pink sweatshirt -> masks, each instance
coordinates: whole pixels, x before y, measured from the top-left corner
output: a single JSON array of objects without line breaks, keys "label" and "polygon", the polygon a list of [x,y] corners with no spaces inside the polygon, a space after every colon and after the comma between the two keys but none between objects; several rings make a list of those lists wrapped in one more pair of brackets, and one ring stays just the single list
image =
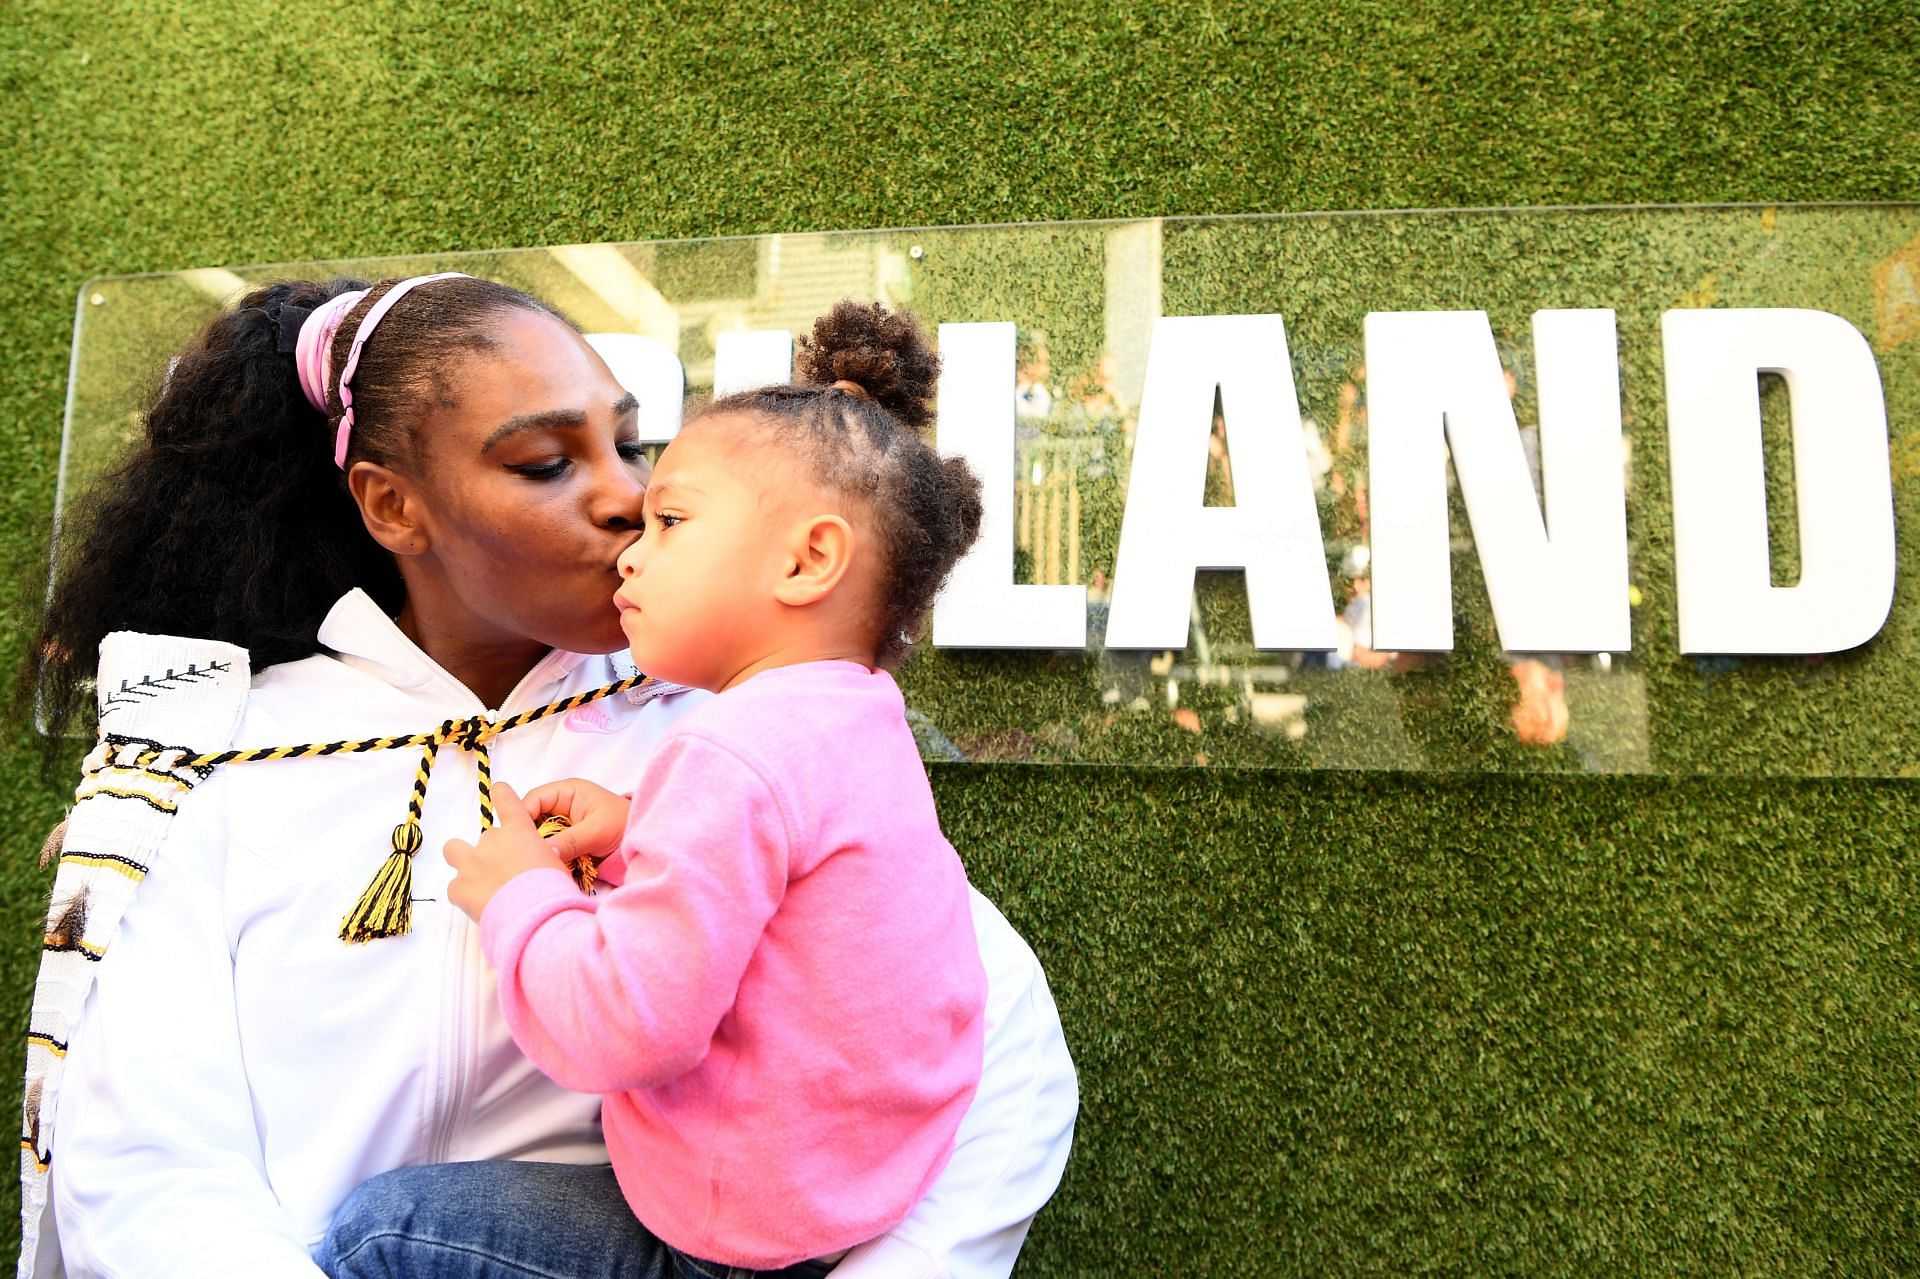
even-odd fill
[{"label": "pink sweatshirt", "polygon": [[941,832],[899,690],[890,676],[851,662],[820,662],[767,670],[691,711],[664,736],[637,784],[623,848],[602,866],[608,886],[586,898],[561,869],[527,871],[506,884],[482,914],[481,943],[497,971],[504,1014],[520,1047],[549,1076],[571,1089],[606,1093],[603,1123],[616,1176],[637,1217],[663,1241],[703,1260],[770,1269],[851,1247],[897,1225],[942,1168],[981,1071],[985,986],[961,863]]}]

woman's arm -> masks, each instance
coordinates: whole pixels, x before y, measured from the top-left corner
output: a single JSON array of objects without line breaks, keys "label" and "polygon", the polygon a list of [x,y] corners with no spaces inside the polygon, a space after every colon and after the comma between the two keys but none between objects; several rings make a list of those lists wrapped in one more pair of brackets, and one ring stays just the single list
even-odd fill
[{"label": "woman's arm", "polygon": [[975,890],[970,894],[974,924],[988,981],[984,1065],[979,1088],[956,1134],[954,1154],[927,1194],[895,1230],[854,1250],[834,1271],[835,1279],[1005,1279],[1010,1273],[1034,1216],[1056,1189],[1068,1156],[1078,1099],[1077,1084],[1056,1008],[1036,956],[991,903]]},{"label": "woman's arm", "polygon": [[267,1180],[240,1050],[228,940],[221,910],[226,778],[218,772],[183,802],[104,959],[70,1046],[53,1129],[52,1199],[69,1276],[227,1274],[299,1279],[321,1279]]}]

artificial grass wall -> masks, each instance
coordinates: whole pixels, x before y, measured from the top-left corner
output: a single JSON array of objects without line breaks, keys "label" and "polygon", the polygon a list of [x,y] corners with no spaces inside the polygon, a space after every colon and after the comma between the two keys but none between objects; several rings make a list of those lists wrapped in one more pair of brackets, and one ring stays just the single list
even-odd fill
[{"label": "artificial grass wall", "polygon": [[[935,771],[944,816],[971,869],[1046,960],[1083,1076],[1081,1135],[1060,1196],[1040,1219],[1021,1271],[1034,1275],[1428,1273],[1880,1274],[1920,1270],[1920,980],[1913,787],[1905,781],[1614,780],[968,766]],[[1569,202],[1914,198],[1920,195],[1920,58],[1907,5],[1455,6],[1345,2],[1307,6],[832,5],[711,7],[540,5],[511,17],[461,5],[294,6],[237,15],[181,5],[13,6],[0,26],[1,121],[0,364],[0,544],[22,578],[34,571],[51,498],[74,289],[94,273],[457,248],[863,226],[1260,210]],[[0,872],[0,983],[23,1027],[45,878],[30,862],[64,795],[36,778],[29,733],[5,741],[8,868]],[[17,662],[24,623],[15,609],[0,654]],[[1913,714],[1898,693],[1875,713],[1898,724]]]}]

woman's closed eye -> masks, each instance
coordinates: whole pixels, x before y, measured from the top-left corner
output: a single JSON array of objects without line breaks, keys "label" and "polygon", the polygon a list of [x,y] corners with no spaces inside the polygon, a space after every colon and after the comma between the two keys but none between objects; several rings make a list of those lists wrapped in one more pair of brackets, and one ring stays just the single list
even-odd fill
[{"label": "woman's closed eye", "polygon": [[526,478],[543,481],[561,478],[572,469],[573,463],[570,458],[562,456],[543,462],[511,465],[507,469]]},{"label": "woman's closed eye", "polygon": [[[574,469],[575,461],[570,455],[562,454],[545,460],[507,465],[507,469],[514,473],[533,480],[554,480],[564,477]],[[614,446],[617,454],[624,463],[646,465],[645,447],[639,440],[618,441]]]}]

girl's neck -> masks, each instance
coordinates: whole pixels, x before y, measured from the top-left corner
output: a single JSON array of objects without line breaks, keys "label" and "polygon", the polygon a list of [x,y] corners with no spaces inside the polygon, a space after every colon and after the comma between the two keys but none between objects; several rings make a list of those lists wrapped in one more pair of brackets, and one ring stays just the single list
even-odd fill
[{"label": "girl's neck", "polygon": [[532,668],[547,654],[548,648],[537,641],[520,638],[502,640],[495,638],[479,639],[471,635],[433,625],[431,619],[423,618],[409,601],[395,621],[399,628],[432,660],[475,695],[488,709],[498,709]]},{"label": "girl's neck", "polygon": [[725,691],[766,670],[814,662],[845,661],[873,667],[875,655],[871,646],[845,637],[827,636],[796,639],[749,663],[713,691]]}]

